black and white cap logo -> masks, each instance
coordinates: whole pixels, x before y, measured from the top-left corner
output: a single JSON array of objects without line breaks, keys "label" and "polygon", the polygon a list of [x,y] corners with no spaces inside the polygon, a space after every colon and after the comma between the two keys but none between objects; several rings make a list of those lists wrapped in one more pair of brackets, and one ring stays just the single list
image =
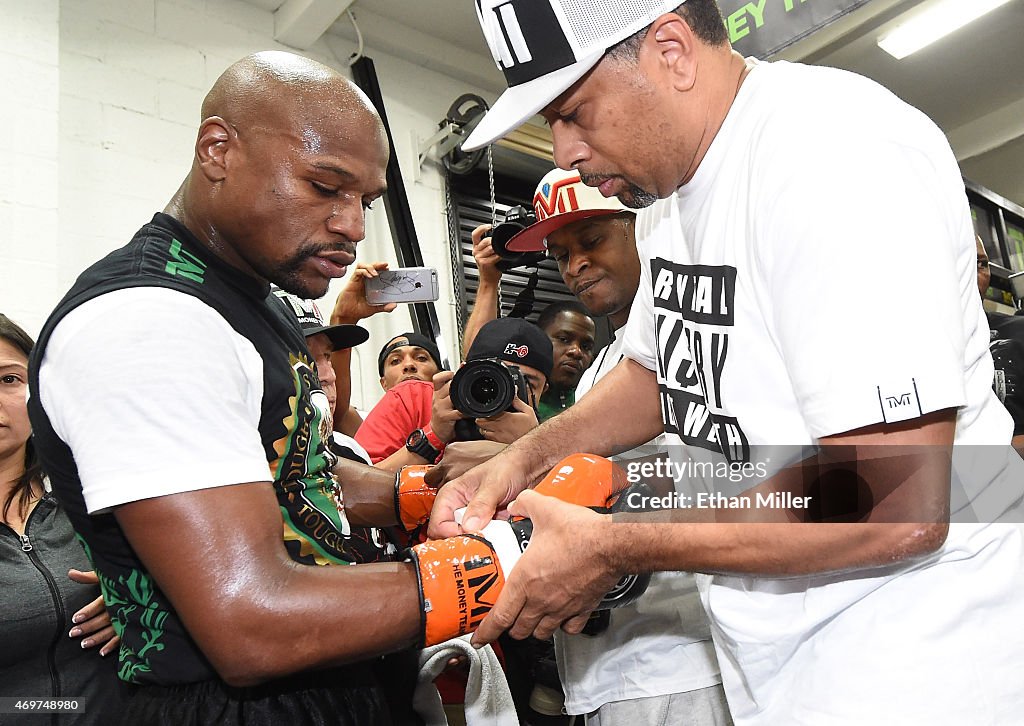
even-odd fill
[{"label": "black and white cap logo", "polygon": [[462,144],[463,151],[471,151],[490,143],[521,124],[567,89],[597,63],[608,48],[649,24],[659,15],[679,5],[682,0],[627,0],[623,3],[604,0],[475,0],[478,18],[496,65],[503,73],[509,86]]},{"label": "black and white cap logo", "polygon": [[289,306],[303,328],[321,327],[325,326],[324,319],[317,306],[313,300],[304,300],[279,288],[275,287],[271,291]]},{"label": "black and white cap logo", "polygon": [[482,0],[477,0],[477,8],[481,26],[496,63],[503,72],[510,87],[530,81],[576,62],[577,58],[551,4],[535,0],[509,0],[496,4]]}]

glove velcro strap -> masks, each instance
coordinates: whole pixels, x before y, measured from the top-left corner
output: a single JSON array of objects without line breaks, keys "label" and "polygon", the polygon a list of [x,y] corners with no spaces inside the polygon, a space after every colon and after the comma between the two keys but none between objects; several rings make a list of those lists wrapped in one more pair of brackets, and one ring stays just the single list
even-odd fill
[{"label": "glove velcro strap", "polygon": [[428,523],[437,490],[426,484],[424,477],[426,471],[430,469],[430,465],[413,465],[403,467],[397,472],[395,480],[395,495],[394,499],[396,519],[407,533],[411,533]]},{"label": "glove velcro strap", "polygon": [[606,458],[592,454],[578,453],[567,457],[556,465],[534,489],[539,493],[554,497],[568,503],[594,508],[606,508],[628,484],[626,472],[615,463]]},{"label": "glove velcro strap", "polygon": [[456,637],[473,632],[492,608],[504,584],[505,577],[496,553],[488,541],[477,535],[465,534],[441,540],[430,541],[410,548],[410,557],[416,565],[419,579],[424,617],[424,645],[429,646]]}]

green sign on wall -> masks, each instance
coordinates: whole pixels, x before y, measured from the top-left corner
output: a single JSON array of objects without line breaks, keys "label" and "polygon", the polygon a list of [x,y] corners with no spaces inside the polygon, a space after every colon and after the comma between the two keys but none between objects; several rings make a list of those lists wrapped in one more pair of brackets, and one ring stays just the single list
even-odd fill
[{"label": "green sign on wall", "polygon": [[746,56],[765,58],[818,30],[870,1],[868,0],[718,0],[732,43],[736,50]]}]

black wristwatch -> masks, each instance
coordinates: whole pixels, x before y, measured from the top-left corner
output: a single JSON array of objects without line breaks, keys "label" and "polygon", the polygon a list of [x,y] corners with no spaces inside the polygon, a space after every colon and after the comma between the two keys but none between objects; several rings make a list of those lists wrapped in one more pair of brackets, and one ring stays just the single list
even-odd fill
[{"label": "black wristwatch", "polygon": [[406,443],[406,448],[411,452],[423,458],[429,463],[434,463],[440,456],[442,451],[434,446],[423,429],[415,429],[408,437]]}]

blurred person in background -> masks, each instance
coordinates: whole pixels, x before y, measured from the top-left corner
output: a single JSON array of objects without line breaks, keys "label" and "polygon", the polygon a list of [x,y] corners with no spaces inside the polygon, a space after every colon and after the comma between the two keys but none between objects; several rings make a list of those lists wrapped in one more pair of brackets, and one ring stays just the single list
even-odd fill
[{"label": "blurred person in background", "polygon": [[[986,311],[990,334],[990,351],[993,357],[994,369],[993,389],[1013,418],[1013,432],[1012,445],[1024,457],[1024,319],[1018,315],[1009,315]],[[980,237],[976,237],[979,292],[983,300],[991,280],[990,261]]]}]

